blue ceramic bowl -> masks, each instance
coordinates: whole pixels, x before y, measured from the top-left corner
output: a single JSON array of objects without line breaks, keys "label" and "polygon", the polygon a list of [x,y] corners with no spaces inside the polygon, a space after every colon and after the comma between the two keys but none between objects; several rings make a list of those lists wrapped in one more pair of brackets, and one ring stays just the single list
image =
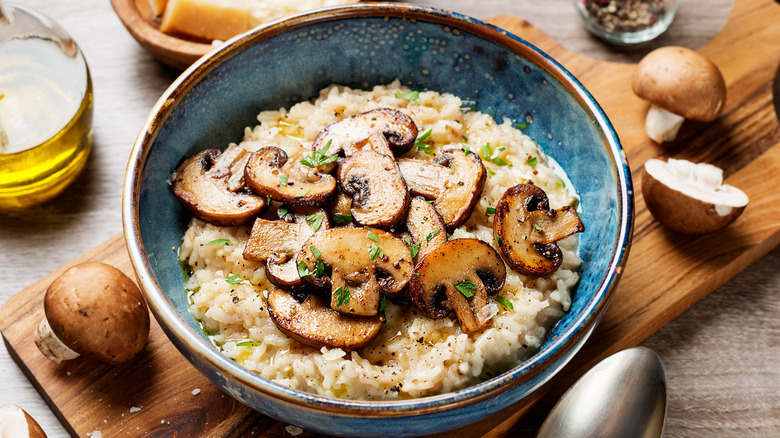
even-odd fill
[{"label": "blue ceramic bowl", "polygon": [[[323,10],[272,23],[239,37],[189,68],[158,100],[133,148],[124,185],[123,214],[126,241],[135,270],[150,306],[160,325],[185,357],[219,387],[251,407],[283,422],[330,434],[362,436],[398,436],[428,434],[463,426],[494,414],[520,400],[551,377],[575,354],[606,310],[629,250],[633,219],[632,182],[616,132],[592,96],[562,66],[530,44],[498,28],[459,14],[403,4],[361,4]],[[333,83],[372,85],[389,83],[396,77],[413,89],[446,92],[475,102],[479,110],[528,123],[526,131],[562,166],[581,196],[582,218],[588,229],[581,236],[582,278],[574,293],[571,309],[555,327],[541,350],[527,361],[489,381],[451,393],[407,401],[369,402],[334,399],[293,390],[250,373],[216,351],[187,311],[187,300],[176,252],[191,215],[175,200],[167,180],[181,159],[203,149],[240,141],[245,126],[255,124],[259,111],[287,106],[316,96],[319,90]]]}]

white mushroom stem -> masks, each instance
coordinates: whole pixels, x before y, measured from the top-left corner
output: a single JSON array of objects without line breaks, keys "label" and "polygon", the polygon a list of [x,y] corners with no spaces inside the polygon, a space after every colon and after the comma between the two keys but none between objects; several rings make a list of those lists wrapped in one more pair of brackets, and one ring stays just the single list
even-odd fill
[{"label": "white mushroom stem", "polygon": [[660,144],[665,141],[673,141],[676,137],[679,130],[685,120],[685,118],[654,105],[651,106],[647,114],[645,127],[648,135],[651,139]]},{"label": "white mushroom stem", "polygon": [[50,359],[58,363],[64,360],[71,360],[80,356],[80,354],[72,350],[57,337],[52,330],[47,319],[43,318],[36,329],[35,334],[35,342],[41,352]]}]

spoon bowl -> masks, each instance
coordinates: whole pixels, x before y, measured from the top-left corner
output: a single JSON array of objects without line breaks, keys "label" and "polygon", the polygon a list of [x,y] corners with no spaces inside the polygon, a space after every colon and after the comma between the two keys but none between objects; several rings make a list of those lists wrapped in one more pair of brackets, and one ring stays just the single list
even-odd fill
[{"label": "spoon bowl", "polygon": [[542,438],[631,437],[644,438],[653,438],[662,436],[666,412],[666,376],[661,360],[652,350],[642,347],[635,347],[620,351],[603,360],[582,376],[567,391],[554,407],[542,426],[537,437]]}]

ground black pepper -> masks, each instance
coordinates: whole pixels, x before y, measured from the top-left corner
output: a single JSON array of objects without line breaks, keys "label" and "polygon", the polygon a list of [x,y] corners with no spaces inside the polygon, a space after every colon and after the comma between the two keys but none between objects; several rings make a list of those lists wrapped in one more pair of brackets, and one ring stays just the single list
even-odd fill
[{"label": "ground black pepper", "polygon": [[593,23],[609,32],[634,32],[651,27],[667,12],[664,0],[581,0]]}]

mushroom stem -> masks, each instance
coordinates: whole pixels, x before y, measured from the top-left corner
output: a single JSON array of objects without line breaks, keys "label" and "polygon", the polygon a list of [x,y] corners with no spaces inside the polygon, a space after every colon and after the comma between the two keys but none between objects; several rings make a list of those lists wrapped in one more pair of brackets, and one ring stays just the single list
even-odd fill
[{"label": "mushroom stem", "polygon": [[645,126],[647,134],[651,139],[660,144],[665,141],[673,141],[676,137],[679,130],[686,118],[663,109],[655,105],[651,105],[647,114]]},{"label": "mushroom stem", "polygon": [[64,344],[55,334],[52,330],[47,319],[43,318],[37,327],[35,333],[35,342],[40,351],[48,358],[58,363],[64,360],[71,360],[81,356]]}]

